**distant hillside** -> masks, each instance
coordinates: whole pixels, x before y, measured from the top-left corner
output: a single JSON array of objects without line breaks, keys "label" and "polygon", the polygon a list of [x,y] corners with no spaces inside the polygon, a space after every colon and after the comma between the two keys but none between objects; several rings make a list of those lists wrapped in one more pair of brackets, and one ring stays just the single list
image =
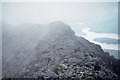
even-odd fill
[{"label": "distant hillside", "polygon": [[94,39],[95,41],[103,43],[112,44],[118,44],[118,40],[120,43],[120,40],[109,38],[98,38]]},{"label": "distant hillside", "polygon": [[[120,51],[117,50],[111,50],[111,49],[104,49],[105,52],[109,52],[110,55],[113,55],[115,58],[118,59],[118,54],[120,54]],[[118,53],[119,52],[119,53]]]}]

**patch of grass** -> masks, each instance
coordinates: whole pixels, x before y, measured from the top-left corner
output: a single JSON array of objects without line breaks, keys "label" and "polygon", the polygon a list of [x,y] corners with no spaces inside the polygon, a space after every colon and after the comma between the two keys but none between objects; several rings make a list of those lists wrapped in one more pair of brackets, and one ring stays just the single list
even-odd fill
[{"label": "patch of grass", "polygon": [[58,75],[58,73],[62,71],[62,67],[54,67],[53,66],[52,71]]},{"label": "patch of grass", "polygon": [[94,77],[90,76],[89,76],[84,79],[86,80],[96,80]]}]

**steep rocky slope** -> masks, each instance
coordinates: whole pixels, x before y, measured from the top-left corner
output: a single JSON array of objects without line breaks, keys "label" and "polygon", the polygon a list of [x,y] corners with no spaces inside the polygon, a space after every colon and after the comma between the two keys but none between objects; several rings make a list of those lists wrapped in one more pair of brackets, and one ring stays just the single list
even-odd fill
[{"label": "steep rocky slope", "polygon": [[103,51],[99,45],[90,42],[82,37],[75,36],[75,34],[73,30],[71,30],[70,26],[62,22],[54,22],[46,25],[28,24],[12,27],[14,26],[4,25],[3,26],[3,77],[6,78],[78,78],[82,80],[108,80],[106,79],[115,80],[119,80],[120,72],[119,74],[120,67],[119,69],[120,61],[115,59],[109,55],[109,53]]}]

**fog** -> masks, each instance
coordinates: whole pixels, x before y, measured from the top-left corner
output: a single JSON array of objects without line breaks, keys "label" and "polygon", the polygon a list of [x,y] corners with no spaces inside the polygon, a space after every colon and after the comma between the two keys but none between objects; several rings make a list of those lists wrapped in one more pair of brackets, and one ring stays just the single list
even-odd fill
[{"label": "fog", "polygon": [[[102,2],[104,3],[93,2],[83,3],[85,2],[79,3],[75,2],[71,3],[59,2],[61,3],[53,2],[49,3],[51,2],[46,3],[42,2],[41,3],[37,2],[30,3],[26,2],[16,3],[11,3],[7,2],[9,3],[3,3],[3,22],[10,24],[17,25],[15,24],[31,23],[44,24],[56,21],[62,21],[70,25],[73,25],[77,23],[83,23],[88,25],[93,24],[99,23],[107,20],[112,18],[113,17],[118,18],[116,17],[115,17],[117,13],[117,3],[113,2],[112,3],[108,3]],[[113,22],[115,22],[116,20]],[[109,24],[111,24],[110,22]]]},{"label": "fog", "polygon": [[[2,22],[2,26],[0,27],[0,31],[2,28],[2,35],[0,35],[1,38],[0,49],[2,48],[3,54],[3,56],[1,52],[2,58],[3,62],[2,67],[3,65],[3,73],[4,77],[34,77],[36,78],[44,74],[50,77],[51,75],[55,77],[56,76],[52,68],[57,65],[61,65],[61,64],[65,65],[64,62],[67,57],[68,61],[69,64],[70,61],[70,65],[75,62],[75,63],[85,61],[87,58],[87,63],[91,63],[88,61],[94,61],[100,65],[97,66],[104,64],[101,62],[105,61],[109,65],[111,70],[113,66],[111,66],[112,60],[117,60],[113,58],[115,57],[109,55],[109,53],[103,51],[103,49],[109,49],[118,50],[118,44],[110,44],[98,42],[95,42],[94,39],[99,38],[105,37],[106,38],[112,38],[118,40],[118,8],[118,4],[115,2],[99,2],[101,3],[95,2],[83,2],[79,3],[75,2],[70,3],[68,2],[47,2],[49,3],[41,2],[42,3],[36,2],[29,3],[27,2],[19,2],[21,3],[13,2],[6,2],[8,3],[3,2],[2,7],[2,17],[3,17],[0,21]],[[101,71],[101,72],[108,72],[107,68],[103,65]],[[110,75],[114,75],[111,71]],[[108,75],[107,77],[112,78],[112,77]],[[83,64],[83,71],[85,67]],[[69,74],[70,73],[65,74],[68,76]],[[98,75],[101,77],[103,75]],[[93,68],[90,69],[94,69],[94,65]],[[102,69],[106,70],[102,71]],[[115,61],[114,64],[116,64]],[[72,70],[71,67],[70,70]],[[89,72],[93,70],[88,71]],[[69,65],[68,68],[69,70]]]},{"label": "fog", "polygon": [[[87,37],[85,37],[85,38],[102,46],[103,49],[112,49],[116,50],[118,49],[118,45],[102,43],[99,43],[92,40],[91,39],[90,35],[91,35],[95,38],[101,37],[100,35],[105,36],[106,38],[114,36],[113,39],[117,37],[118,31],[118,6],[117,2],[58,2],[46,2],[48,3],[42,2],[30,2],[32,3],[26,2],[18,2],[20,3],[14,2],[6,2],[8,3],[3,2],[2,7],[3,18],[2,21],[3,23],[13,25],[15,29],[19,29],[20,25],[23,25],[28,23],[33,24],[47,24],[51,22],[60,21],[62,21],[70,26],[75,32],[77,36],[83,36],[84,33]],[[99,35],[96,36],[95,36],[91,34],[87,35],[85,32],[81,32],[86,28],[88,28],[94,33]],[[106,34],[108,35],[110,36],[106,36]]]}]

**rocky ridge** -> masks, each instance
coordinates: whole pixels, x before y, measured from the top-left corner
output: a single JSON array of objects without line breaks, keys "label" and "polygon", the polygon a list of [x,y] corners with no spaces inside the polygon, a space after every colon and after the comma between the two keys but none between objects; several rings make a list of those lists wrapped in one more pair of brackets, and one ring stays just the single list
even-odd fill
[{"label": "rocky ridge", "polygon": [[[50,78],[78,78],[82,80],[119,80],[120,75],[119,70],[120,61],[115,59],[109,55],[109,53],[103,51],[101,47],[98,45],[90,42],[82,37],[75,36],[75,35],[74,31],[70,28],[70,26],[62,22],[55,22],[45,25],[30,24],[24,25],[19,25],[20,29],[16,28],[17,29],[10,27],[8,29],[8,25],[4,25],[3,32],[4,37],[3,38],[3,77],[6,78],[45,78],[43,79]],[[8,56],[10,54],[13,56]]]}]

